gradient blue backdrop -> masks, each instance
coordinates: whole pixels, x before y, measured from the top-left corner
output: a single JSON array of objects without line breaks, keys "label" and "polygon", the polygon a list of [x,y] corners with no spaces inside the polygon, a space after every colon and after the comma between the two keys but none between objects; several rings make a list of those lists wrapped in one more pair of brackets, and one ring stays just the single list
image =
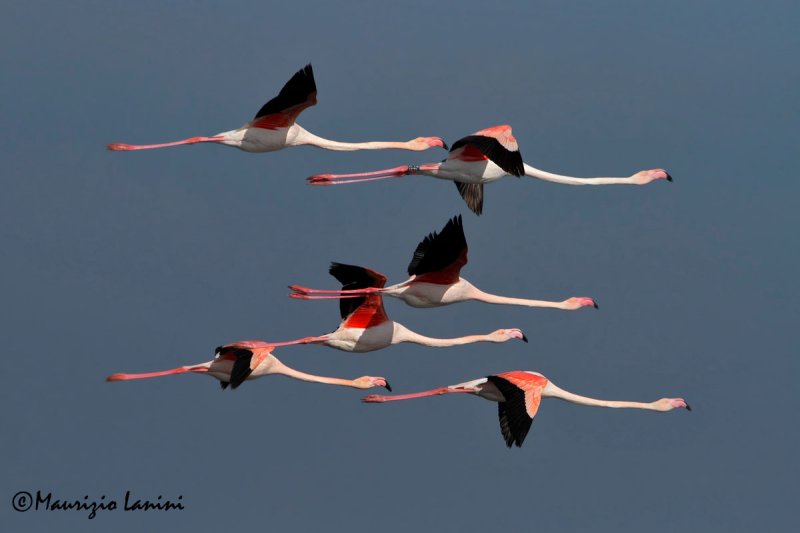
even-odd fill
[{"label": "gradient blue backdrop", "polygon": [[[797,148],[800,8],[794,2],[521,2],[501,4],[465,0],[458,3],[288,2],[4,2],[0,19],[1,112],[0,287],[3,354],[0,520],[3,531],[108,530],[410,531],[787,531],[797,528],[797,390],[798,208]],[[420,333],[446,337],[521,326],[532,342],[438,350],[404,345],[367,355],[352,355],[313,345],[277,350],[283,362],[307,372],[345,377],[385,374],[402,393],[516,369],[539,370],[564,388],[597,398],[648,400],[683,395],[696,410],[667,413],[593,409],[547,400],[523,448],[506,450],[499,433],[495,404],[457,396],[380,406],[359,404],[363,392],[269,377],[223,393],[211,378],[186,376],[108,385],[109,373],[157,370],[210,359],[215,345],[242,339],[285,340],[332,330],[338,322],[337,303],[289,301],[285,285],[333,286],[326,272],[329,260],[365,264],[399,281],[418,240],[462,212],[471,254],[464,276],[488,292],[541,298],[596,297],[602,308],[573,313],[476,304],[422,311],[387,301],[389,315]],[[106,152],[105,143],[165,141],[239,127],[307,62],[313,62],[320,100],[299,122],[316,134],[341,140],[401,140],[438,134],[450,141],[492,124],[511,123],[525,159],[539,168],[581,176],[620,175],[663,165],[676,179],[643,187],[575,188],[510,177],[487,187],[484,217],[469,214],[452,184],[421,177],[342,188],[310,188],[303,179],[317,172],[346,172],[441,160],[442,150],[339,153],[303,147],[258,156],[211,145],[130,154]],[[103,513],[90,522],[82,512],[13,512],[10,499],[18,491],[39,489],[61,498],[184,496],[184,512]]]}]

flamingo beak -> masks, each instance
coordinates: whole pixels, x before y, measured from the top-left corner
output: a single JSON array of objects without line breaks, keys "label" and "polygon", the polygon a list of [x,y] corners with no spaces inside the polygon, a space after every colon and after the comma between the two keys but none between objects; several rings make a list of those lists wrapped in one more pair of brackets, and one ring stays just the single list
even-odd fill
[{"label": "flamingo beak", "polygon": [[522,336],[522,340],[526,343],[528,343],[528,340],[525,334],[523,332]]},{"label": "flamingo beak", "polygon": [[692,409],[688,403],[687,402],[685,407],[687,411],[692,411]]},{"label": "flamingo beak", "polygon": [[597,302],[595,301],[593,301],[593,306],[595,309],[599,309],[599,306]]},{"label": "flamingo beak", "polygon": [[671,175],[667,173],[667,175],[666,180],[670,182],[674,181],[673,180],[673,179]]},{"label": "flamingo beak", "polygon": [[386,389],[390,392],[392,392],[392,388],[387,379],[385,386]]}]

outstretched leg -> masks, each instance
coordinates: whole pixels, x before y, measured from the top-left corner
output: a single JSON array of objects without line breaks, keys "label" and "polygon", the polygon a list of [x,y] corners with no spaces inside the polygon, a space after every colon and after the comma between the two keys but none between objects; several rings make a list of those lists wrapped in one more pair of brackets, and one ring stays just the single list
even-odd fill
[{"label": "outstretched leg", "polygon": [[388,169],[371,172],[348,174],[319,174],[307,178],[307,182],[311,185],[333,185],[363,182],[391,178],[397,178],[413,174],[419,170],[419,166],[412,165],[408,166],[400,166]]},{"label": "outstretched leg", "polygon": [[146,145],[135,145],[120,143],[114,143],[107,145],[107,149],[113,151],[130,151],[152,149],[199,143],[208,142],[219,142],[224,140],[223,136],[205,137],[199,136],[177,141],[165,143]]},{"label": "outstretched leg", "polygon": [[475,390],[470,389],[447,387],[438,388],[426,391],[401,395],[369,395],[361,399],[364,403],[383,403],[391,401],[406,400],[430,396],[434,396],[455,393],[467,393],[476,394]]}]

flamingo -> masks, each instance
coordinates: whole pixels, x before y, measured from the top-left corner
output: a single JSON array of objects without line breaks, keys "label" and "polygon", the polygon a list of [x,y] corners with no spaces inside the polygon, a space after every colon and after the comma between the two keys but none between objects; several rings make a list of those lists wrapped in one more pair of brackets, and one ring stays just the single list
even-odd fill
[{"label": "flamingo", "polygon": [[[447,347],[478,342],[487,342],[502,343],[514,339],[520,339],[528,343],[527,338],[520,329],[501,329],[485,335],[475,335],[446,339],[427,337],[414,332],[400,324],[389,319],[384,309],[382,296],[374,291],[367,294],[340,299],[340,313],[343,320],[334,332],[328,334],[271,344],[275,346],[318,343],[344,351],[362,353],[378,350],[395,344],[408,342],[433,347]],[[337,265],[330,271],[343,285],[347,289],[359,290],[369,287],[381,288],[385,285],[386,277],[369,269],[347,265]]]},{"label": "flamingo", "polygon": [[476,395],[488,400],[498,402],[498,410],[501,432],[508,448],[514,445],[521,447],[537,413],[541,398],[552,397],[583,405],[613,408],[633,408],[665,412],[677,408],[692,409],[683,398],[663,398],[650,403],[600,400],[582,396],[561,389],[540,373],[528,371],[511,371],[454,385],[411,394],[397,395],[369,395],[361,400],[367,403],[379,403],[455,393],[464,393]]},{"label": "flamingo", "polygon": [[229,386],[234,390],[245,381],[273,374],[281,374],[298,380],[364,389],[380,386],[392,390],[387,380],[382,377],[365,376],[352,380],[312,375],[295,370],[283,364],[273,353],[274,345],[260,341],[241,341],[218,347],[215,351],[215,357],[212,361],[188,366],[183,366],[168,370],[148,373],[130,374],[119,373],[108,376],[106,380],[110,382],[128,380],[150,378],[183,373],[195,373],[209,375],[219,380],[223,390]]},{"label": "flamingo", "polygon": [[355,150],[398,149],[421,151],[433,147],[448,148],[440,137],[419,137],[406,142],[377,142],[345,143],[321,138],[305,130],[295,122],[299,114],[305,109],[316,104],[316,87],[311,64],[296,72],[285,85],[277,96],[264,104],[252,120],[240,128],[219,133],[210,137],[199,136],[177,141],[150,145],[136,145],[117,143],[107,145],[108,149],[114,151],[126,151],[141,150],[210,142],[236,147],[243,151],[256,153],[275,151],[290,146],[311,145],[330,150],[350,151]]},{"label": "flamingo", "polygon": [[[372,293],[376,293],[401,299],[409,306],[423,308],[437,307],[470,300],[474,300],[494,304],[502,304],[575,310],[585,307],[599,307],[591,297],[572,297],[560,302],[514,298],[485,293],[460,276],[460,270],[466,265],[468,248],[463,228],[462,216],[458,215],[449,220],[440,233],[432,232],[418,244],[408,268],[409,279],[401,283],[383,288],[368,287],[364,289],[335,291],[311,289],[297,285],[288,286],[294,291],[290,296],[299,299],[326,299],[349,298]],[[343,266],[353,269],[363,268],[332,262],[330,273]]]},{"label": "flamingo", "polygon": [[506,124],[483,129],[457,141],[451,148],[447,159],[440,163],[400,166],[384,170],[352,174],[319,174],[307,178],[308,184],[320,186],[363,182],[419,174],[454,181],[461,195],[470,209],[478,215],[483,212],[483,186],[506,175],[521,177],[525,175],[547,181],[571,185],[644,184],[661,179],[672,181],[672,177],[663,169],[643,170],[629,177],[607,177],[581,178],[559,175],[537,169],[523,162],[511,127]]}]

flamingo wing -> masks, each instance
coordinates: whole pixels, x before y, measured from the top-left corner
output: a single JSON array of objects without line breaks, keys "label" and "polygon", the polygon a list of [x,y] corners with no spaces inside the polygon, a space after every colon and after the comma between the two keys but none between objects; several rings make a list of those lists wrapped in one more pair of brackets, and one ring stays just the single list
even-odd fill
[{"label": "flamingo wing", "polygon": [[416,276],[416,281],[422,281],[431,283],[450,284],[457,282],[460,276],[460,270],[467,262],[468,247],[463,228],[462,217],[459,215],[449,220],[440,233],[432,232],[418,244],[407,270],[409,275]]},{"label": "flamingo wing", "polygon": [[[388,320],[383,304],[383,298],[378,294],[370,294],[363,297],[340,299],[340,313],[345,327],[358,328],[366,328],[375,326]],[[332,263],[328,272],[342,284],[342,290],[354,290],[368,288],[383,288],[387,280],[385,276],[370,269],[358,266],[338,263]]]},{"label": "flamingo wing", "polygon": [[249,125],[251,127],[267,129],[275,129],[289,126],[294,123],[298,115],[305,109],[316,104],[316,95],[317,91],[311,64],[310,63],[296,73],[284,86],[278,95],[263,105]]},{"label": "flamingo wing", "polygon": [[239,386],[249,377],[252,372],[251,363],[254,355],[254,351],[243,349],[237,349],[237,355],[231,372],[230,381],[230,385],[232,389],[236,389]]},{"label": "flamingo wing", "polygon": [[234,363],[229,380],[220,382],[221,387],[224,391],[229,385],[234,389],[237,388],[241,383],[245,381],[251,372],[250,363],[253,355],[253,351],[247,348],[241,347],[236,344],[232,344],[216,348],[215,359],[222,360],[230,360]]},{"label": "flamingo wing", "polygon": [[461,159],[467,161],[479,160],[481,155],[490,160],[497,165],[507,173],[517,177],[522,177],[525,173],[522,158],[516,140],[512,135],[510,126],[503,125],[485,129],[460,139],[453,144],[447,159]]},{"label": "flamingo wing", "polygon": [[455,184],[460,194],[471,211],[472,211],[477,215],[482,215],[484,192],[484,183],[465,183],[454,181]]},{"label": "flamingo wing", "polygon": [[230,360],[234,362],[230,377],[228,381],[221,381],[221,386],[223,390],[230,385],[233,390],[239,386],[249,377],[253,370],[261,364],[265,359],[271,355],[273,345],[260,341],[239,341],[239,342],[217,347],[214,359]]},{"label": "flamingo wing", "polygon": [[526,408],[525,391],[508,381],[498,376],[488,376],[488,381],[495,385],[502,394],[506,401],[498,402],[498,412],[501,432],[508,448],[514,445],[521,447],[532,425],[533,417],[529,415]]}]

